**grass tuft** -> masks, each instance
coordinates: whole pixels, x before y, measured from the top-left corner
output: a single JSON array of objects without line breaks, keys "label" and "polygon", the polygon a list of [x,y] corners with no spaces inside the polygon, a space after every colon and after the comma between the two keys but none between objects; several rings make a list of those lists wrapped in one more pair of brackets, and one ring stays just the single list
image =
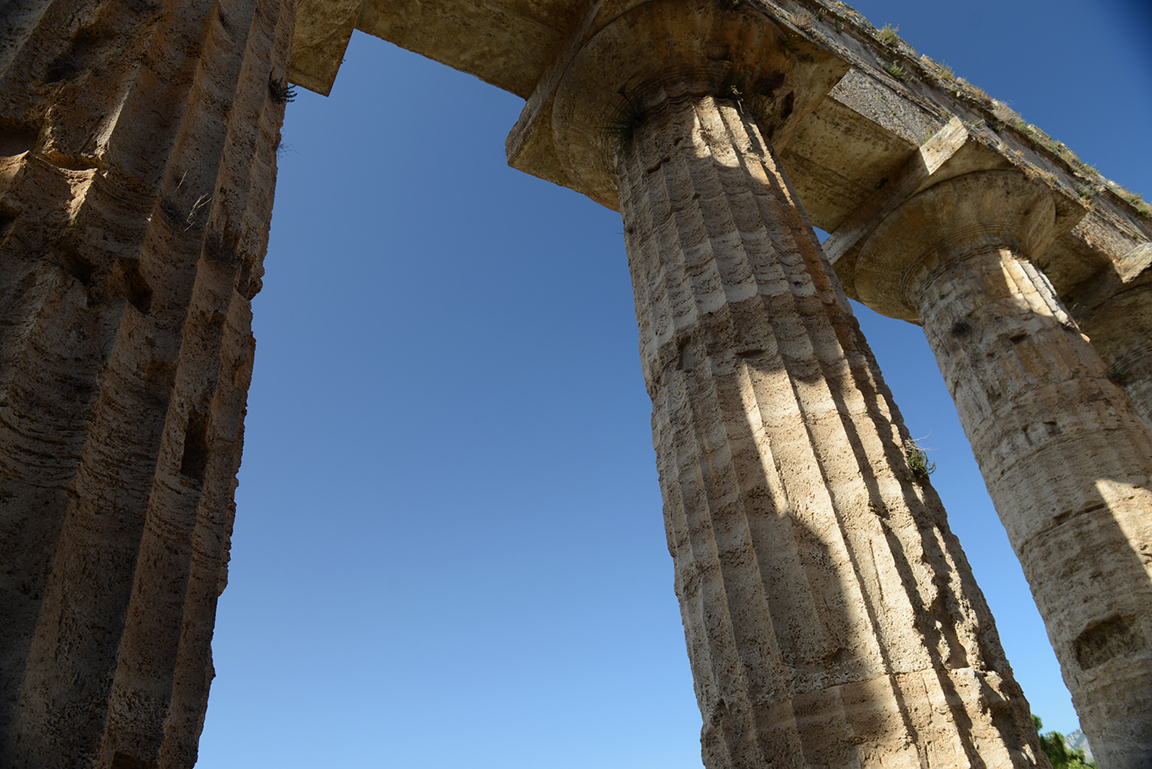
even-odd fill
[{"label": "grass tuft", "polygon": [[905,446],[905,456],[912,475],[908,480],[919,479],[927,479],[936,469],[936,464],[928,459],[925,449],[919,445],[915,439],[910,439]]},{"label": "grass tuft", "polygon": [[893,27],[885,23],[885,26],[877,32],[876,37],[882,44],[891,47],[897,46],[901,41],[899,34],[899,26]]},{"label": "grass tuft", "polygon": [[297,94],[293,86],[284,80],[274,78],[270,73],[268,84],[269,95],[276,104],[286,104],[295,100]]},{"label": "grass tuft", "polygon": [[898,63],[889,63],[884,66],[884,71],[886,72],[895,79],[901,82],[906,82],[910,80],[910,76]]}]

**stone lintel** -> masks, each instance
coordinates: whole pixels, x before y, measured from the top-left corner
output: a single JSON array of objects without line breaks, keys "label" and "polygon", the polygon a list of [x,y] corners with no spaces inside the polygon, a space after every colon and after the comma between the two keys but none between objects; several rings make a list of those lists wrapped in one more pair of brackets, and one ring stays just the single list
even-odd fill
[{"label": "stone lintel", "polygon": [[[812,224],[831,233],[934,132],[955,116],[1008,162],[1049,180],[1070,193],[1094,194],[1092,215],[1046,254],[1046,272],[1062,296],[1106,265],[1152,237],[1152,224],[1063,147],[998,102],[899,41],[881,42],[877,29],[848,5],[820,0],[712,0],[717,9],[747,13],[751,19],[770,18],[777,27],[853,67],[797,128],[793,142],[773,141]],[[301,86],[327,94],[353,27],[537,102],[527,110],[509,145],[511,166],[570,187],[549,141],[551,115],[547,107],[553,91],[558,53],[575,35],[588,8],[595,8],[596,21],[586,38],[646,0],[374,0],[300,0],[290,78]]]},{"label": "stone lintel", "polygon": [[977,171],[1010,168],[1010,164],[971,133],[958,117],[953,117],[912,155],[894,177],[881,180],[875,193],[845,218],[824,244],[825,253],[833,264],[848,295],[858,299],[853,279],[855,264],[861,245],[884,218],[891,214],[908,200],[933,185],[957,176]]},{"label": "stone lintel", "polygon": [[288,75],[292,82],[325,96],[329,95],[354,28],[361,13],[364,0],[325,0],[321,2],[307,2],[299,2]]},{"label": "stone lintel", "polygon": [[689,6],[669,0],[659,0],[632,7],[619,3],[591,4],[542,78],[506,143],[510,166],[573,189],[610,208],[618,210],[616,183],[609,158],[613,153],[608,129],[621,105],[656,84],[671,80],[695,81],[718,95],[723,88],[756,116],[777,148],[785,146],[799,125],[849,69],[849,64],[818,46],[764,8],[746,4]]},{"label": "stone lintel", "polygon": [[[989,146],[984,138],[972,132],[958,118],[954,117],[922,146],[905,164],[894,178],[884,180],[872,196],[845,218],[824,244],[825,252],[833,263],[847,294],[852,298],[861,299],[856,286],[855,273],[861,247],[880,224],[909,200],[933,186],[958,177],[983,171],[1009,170],[1015,168],[1000,152]],[[1083,218],[1085,207],[1062,190],[1052,189],[1052,197],[1056,206],[1057,228],[1061,233],[1067,232]]]}]

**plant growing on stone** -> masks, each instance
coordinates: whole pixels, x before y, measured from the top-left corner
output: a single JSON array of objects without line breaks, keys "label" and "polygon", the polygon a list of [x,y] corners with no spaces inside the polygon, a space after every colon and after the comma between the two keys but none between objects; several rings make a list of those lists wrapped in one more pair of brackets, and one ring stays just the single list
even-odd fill
[{"label": "plant growing on stone", "polygon": [[884,67],[884,71],[900,82],[907,82],[910,78],[909,74],[897,63],[887,63]]},{"label": "plant growing on stone", "polygon": [[937,470],[935,463],[929,460],[925,449],[921,447],[916,439],[910,439],[905,447],[905,456],[912,475],[909,479],[925,479]]},{"label": "plant growing on stone", "polygon": [[1119,188],[1115,190],[1116,194],[1131,205],[1136,211],[1140,215],[1146,218],[1152,218],[1152,208],[1140,195],[1123,188]]},{"label": "plant growing on stone", "polygon": [[742,100],[753,95],[753,87],[747,72],[733,69],[727,75],[720,85],[718,93],[719,98],[735,101],[738,107],[742,105]]},{"label": "plant growing on stone", "polygon": [[270,73],[268,84],[269,93],[274,102],[278,104],[285,104],[294,101],[297,95],[294,87],[284,80],[275,78]]},{"label": "plant growing on stone", "polygon": [[993,100],[989,97],[987,93],[978,87],[961,78],[957,78],[956,83],[958,87],[956,92],[958,96],[977,103],[984,106],[990,106]]},{"label": "plant growing on stone", "polygon": [[1022,134],[1031,138],[1033,137],[1035,131],[1034,127],[1024,121],[1023,119],[1018,117],[1013,121],[1013,127]]},{"label": "plant growing on stone", "polygon": [[1100,187],[1093,185],[1082,185],[1077,188],[1077,194],[1082,200],[1089,201],[1093,200],[1098,195],[1101,190]]},{"label": "plant growing on stone", "polygon": [[800,49],[796,41],[792,37],[786,36],[781,38],[778,44],[778,48],[781,53],[786,56],[790,56]]},{"label": "plant growing on stone", "polygon": [[878,31],[876,36],[879,41],[883,44],[890,47],[894,47],[900,43],[901,39],[898,33],[899,26],[893,27],[887,23],[883,28]]},{"label": "plant growing on stone", "polygon": [[920,62],[924,69],[937,81],[941,83],[949,83],[956,80],[954,71],[944,63],[936,61],[923,53],[920,57]]},{"label": "plant growing on stone", "polygon": [[796,27],[803,30],[810,31],[814,25],[815,19],[811,12],[805,9],[802,9],[791,14],[791,20]]}]

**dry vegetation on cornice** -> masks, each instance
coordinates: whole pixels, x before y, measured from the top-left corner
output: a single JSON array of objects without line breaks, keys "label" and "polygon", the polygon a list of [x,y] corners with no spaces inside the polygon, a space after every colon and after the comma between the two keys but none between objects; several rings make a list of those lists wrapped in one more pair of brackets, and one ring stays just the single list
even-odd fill
[{"label": "dry vegetation on cornice", "polygon": [[[1140,196],[1107,179],[1068,148],[975,85],[956,75],[951,67],[916,52],[899,34],[899,27],[888,25],[878,29],[848,4],[837,0],[793,0],[786,19],[797,31],[819,43],[864,71],[882,71],[898,83],[896,87],[921,107],[944,121],[956,113],[974,133],[982,134],[985,141],[1028,174],[1054,187],[1066,189],[1088,203],[1106,189],[1145,219],[1152,219],[1152,207]],[[932,98],[927,88],[945,98]],[[1037,154],[1034,159],[1028,158],[1028,148]],[[1061,179],[1057,175],[1062,168],[1067,170]]]}]

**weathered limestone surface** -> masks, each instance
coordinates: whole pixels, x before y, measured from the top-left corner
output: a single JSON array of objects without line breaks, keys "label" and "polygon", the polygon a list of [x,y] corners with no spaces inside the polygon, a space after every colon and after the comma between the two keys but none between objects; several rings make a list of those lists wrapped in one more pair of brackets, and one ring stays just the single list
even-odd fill
[{"label": "weathered limestone surface", "polygon": [[[836,64],[814,50],[794,59],[780,52],[780,32],[769,24],[751,25],[716,12],[713,4],[688,5],[673,1],[650,3],[617,19],[571,50],[551,103],[551,126],[568,175],[599,196],[620,196],[636,300],[644,375],[654,406],[653,427],[676,583],[704,726],[702,755],[709,768],[772,766],[1037,766],[1038,749],[1024,699],[1004,658],[990,616],[934,492],[915,478],[904,454],[908,438],[834,275],[758,122],[784,142],[814,103],[813,91],[836,82]],[[737,73],[774,83],[777,97],[751,106],[714,98]],[[625,147],[617,154],[601,127],[614,119]]]},{"label": "weathered limestone surface", "polygon": [[[1152,421],[1150,225],[1111,189],[1030,129],[992,130],[1004,105],[931,74],[931,66],[873,38],[870,25],[844,4],[809,0],[724,2],[676,0],[304,0],[294,34],[295,0],[15,0],[4,7],[0,60],[0,694],[0,762],[5,766],[187,767],[193,764],[212,671],[209,646],[216,600],[224,585],[246,390],[253,360],[249,302],[260,286],[286,77],[326,93],[352,29],[360,28],[493,82],[529,100],[508,144],[512,165],[624,209],[677,581],[705,726],[705,754],[710,766],[759,766],[768,761],[833,765],[1033,766],[1036,742],[985,608],[931,489],[908,478],[899,419],[797,202],[844,247],[835,260],[850,294],[867,295],[868,235],[880,220],[971,172],[1020,168],[1058,192],[1044,277],[1029,265],[1030,238],[989,241],[978,217],[975,248],[899,284],[936,346],[994,493],[1031,578],[1047,568],[1060,579],[1032,581],[1082,716],[1105,766],[1135,766],[1148,752],[1149,675],[1148,433],[1059,303],[1066,296],[1147,420]],[[619,167],[606,155],[602,129],[618,99],[644,101]],[[1091,207],[1072,210],[1065,204],[1083,183],[1102,185]],[[918,75],[905,82],[884,73],[893,62]],[[987,341],[979,361],[962,348]],[[1069,610],[1052,610],[1055,584]],[[874,190],[900,175],[882,201]]]},{"label": "weathered limestone surface", "polygon": [[194,763],[212,672],[209,646],[217,598],[225,583],[246,394],[252,363],[250,300],[259,288],[275,179],[275,151],[284,104],[270,92],[270,77],[285,81],[294,12],[293,0],[187,0],[152,3],[64,0],[26,0],[5,6],[6,33],[0,52],[0,459],[0,761],[4,767],[189,767]]},{"label": "weathered limestone surface", "polygon": [[853,270],[857,289],[871,306],[897,317],[918,316],[936,356],[993,499],[1033,591],[1094,754],[1105,767],[1142,767],[1152,753],[1152,560],[1152,435],[1091,345],[1067,313],[1048,280],[1028,261],[1057,236],[1057,215],[1050,192],[1013,170],[965,174],[928,188],[883,220],[865,243]]},{"label": "weathered limestone surface", "polygon": [[621,161],[621,193],[640,329],[643,369],[654,407],[653,428],[677,589],[703,719],[703,755],[707,767],[818,766],[1036,766],[1038,753],[1023,696],[1013,680],[985,604],[934,492],[914,478],[903,453],[908,439],[864,340],[767,144],[736,106],[696,94],[664,93]]}]

